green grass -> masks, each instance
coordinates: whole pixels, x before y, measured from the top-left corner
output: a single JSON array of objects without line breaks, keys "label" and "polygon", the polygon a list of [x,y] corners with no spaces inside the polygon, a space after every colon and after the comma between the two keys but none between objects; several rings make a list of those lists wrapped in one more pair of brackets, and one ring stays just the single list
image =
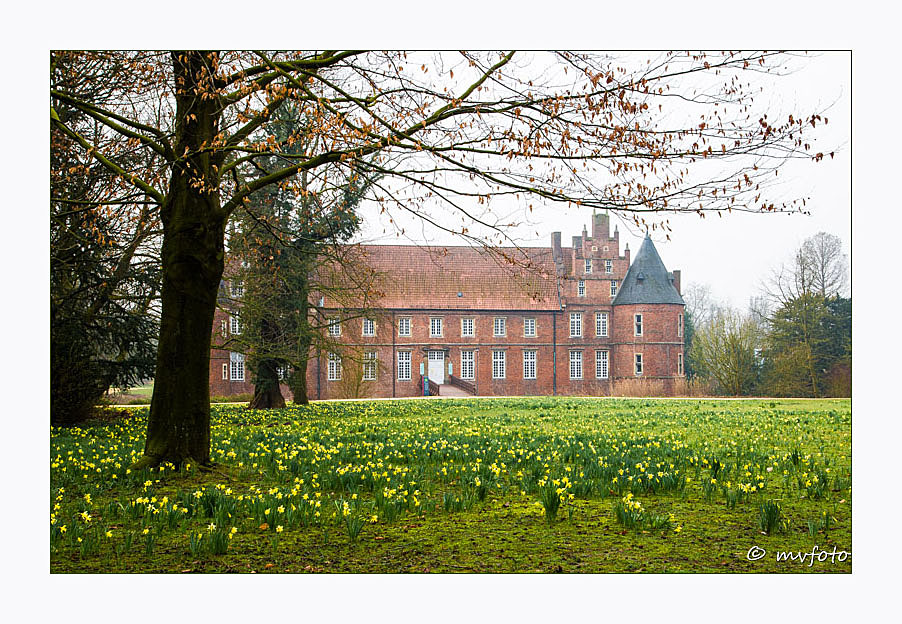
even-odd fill
[{"label": "green grass", "polygon": [[145,385],[135,387],[128,389],[127,394],[141,396],[150,398],[152,396],[154,384],[151,382]]},{"label": "green grass", "polygon": [[[198,472],[195,467],[130,475],[125,469],[142,451],[146,408],[121,421],[85,429],[51,429],[51,572],[306,572],[851,572],[851,561],[777,562],[777,551],[851,550],[851,401],[771,400],[755,401],[534,398],[325,403],[270,411],[248,411],[238,407],[214,406],[213,472]],[[761,506],[778,501],[787,530],[761,533]],[[631,494],[643,517],[628,526],[618,522],[614,508]],[[746,555],[754,545],[768,550],[763,559],[749,562]],[[557,493],[561,503],[551,519],[543,506]]]}]

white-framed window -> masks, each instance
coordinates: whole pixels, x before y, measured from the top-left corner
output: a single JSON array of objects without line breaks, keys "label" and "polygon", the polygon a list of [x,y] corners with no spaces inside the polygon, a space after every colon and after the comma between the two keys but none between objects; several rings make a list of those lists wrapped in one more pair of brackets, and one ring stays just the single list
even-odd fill
[{"label": "white-framed window", "polygon": [[582,337],[582,312],[575,312],[570,314],[570,337]]},{"label": "white-framed window", "polygon": [[635,375],[640,377],[643,373],[643,358],[641,353],[635,353],[634,367]]},{"label": "white-framed window", "polygon": [[608,314],[605,312],[597,312],[595,315],[595,328],[596,336],[601,337],[608,337]]},{"label": "white-framed window", "polygon": [[608,379],[608,372],[609,352],[606,350],[598,350],[595,352],[596,366],[596,378],[601,379]]},{"label": "white-framed window", "polygon": [[682,313],[678,315],[678,336],[681,337],[683,336],[683,315]]},{"label": "white-framed window", "polygon": [[222,379],[224,380],[228,380],[229,378],[229,364],[223,362],[222,367]]},{"label": "white-framed window", "polygon": [[411,352],[407,351],[399,351],[397,354],[397,372],[399,381],[409,381],[411,378]]},{"label": "white-framed window", "polygon": [[536,318],[524,318],[524,331],[523,335],[526,337],[536,337]]},{"label": "white-framed window", "polygon": [[364,318],[362,321],[362,335],[366,337],[371,337],[375,336],[375,323],[373,319]]},{"label": "white-framed window", "polygon": [[506,351],[502,350],[493,350],[493,356],[492,360],[493,364],[492,371],[492,379],[505,379],[506,375]]},{"label": "white-framed window", "polygon": [[640,312],[634,315],[634,336],[643,336],[643,316]]},{"label": "white-framed window", "polygon": [[230,333],[234,335],[241,335],[241,325],[239,315],[236,313],[234,313],[229,316],[230,328]]},{"label": "white-framed window", "polygon": [[585,280],[578,280],[578,291],[577,293],[579,297],[583,297],[586,296],[586,291]]},{"label": "white-framed window", "polygon": [[461,318],[461,337],[473,337],[475,334],[475,320],[472,318]]},{"label": "white-framed window", "polygon": [[226,319],[222,319],[221,322],[221,334],[223,338],[227,337],[228,333],[227,334],[228,326]]},{"label": "white-framed window", "polygon": [[337,337],[341,335],[341,327],[340,320],[336,318],[330,318],[328,321],[328,335],[331,337]]},{"label": "white-framed window", "polygon": [[582,351],[570,351],[570,379],[582,379],[583,375],[582,363]]},{"label": "white-framed window", "polygon": [[231,297],[236,298],[243,297],[244,291],[244,285],[243,281],[238,280],[234,280],[230,282],[230,293]]},{"label": "white-framed window", "polygon": [[684,373],[684,362],[683,355],[682,353],[678,353],[678,375],[682,376]]},{"label": "white-framed window", "polygon": [[366,351],[364,354],[364,359],[362,367],[363,376],[363,380],[376,380],[377,376],[377,353],[374,351]]},{"label": "white-framed window", "polygon": [[497,337],[501,337],[506,336],[506,317],[495,317],[493,325],[493,335]]},{"label": "white-framed window", "polygon": [[612,260],[606,258],[605,263],[605,274],[609,274],[613,273],[613,269]]},{"label": "white-framed window", "polygon": [[610,295],[611,297],[615,297],[617,293],[617,281],[615,280],[611,280],[610,283]]},{"label": "white-framed window", "polygon": [[430,337],[443,337],[443,319],[440,317],[430,317]]},{"label": "white-framed window", "polygon": [[341,356],[335,353],[328,353],[328,368],[327,372],[329,381],[339,381],[342,377]]},{"label": "white-framed window", "polygon": [[591,274],[592,272],[592,260],[590,259],[585,259],[585,273],[587,274]]},{"label": "white-framed window", "polygon": [[410,317],[400,317],[398,320],[398,336],[411,336],[411,321]]},{"label": "white-framed window", "polygon": [[470,380],[475,380],[475,352],[472,350],[463,350],[461,353],[461,370],[460,375],[461,379]]},{"label": "white-framed window", "polygon": [[276,372],[277,376],[280,381],[284,381],[287,377],[288,373],[288,366],[276,366]]},{"label": "white-framed window", "polygon": [[245,364],[244,366],[245,359],[243,354],[234,352],[230,352],[230,377],[231,381],[245,381]]},{"label": "white-framed window", "polygon": [[536,379],[536,360],[537,350],[523,350],[523,379]]}]

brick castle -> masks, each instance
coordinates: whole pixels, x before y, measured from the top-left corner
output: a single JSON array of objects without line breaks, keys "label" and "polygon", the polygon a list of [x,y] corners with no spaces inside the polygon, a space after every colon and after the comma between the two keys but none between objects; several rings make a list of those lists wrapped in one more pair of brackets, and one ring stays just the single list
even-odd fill
[{"label": "brick castle", "polygon": [[[610,395],[617,380],[658,380],[666,393],[683,377],[683,301],[680,294],[680,271],[667,271],[650,237],[646,237],[632,263],[628,244],[621,255],[618,229],[611,234],[608,214],[595,214],[592,219],[592,232],[573,237],[571,248],[562,247],[560,231],[552,234],[551,246],[501,250],[500,256],[472,247],[364,246],[366,264],[386,278],[379,309],[365,312],[340,309],[325,298],[319,307],[330,322],[328,333],[338,347],[335,353],[314,353],[308,365],[308,395],[310,399],[419,396],[424,394],[500,396],[521,395]],[[213,396],[253,392],[242,354],[214,348],[211,355],[210,389]],[[214,344],[240,329],[237,318],[218,308],[214,324]],[[516,263],[499,262],[499,258],[525,258],[530,268],[515,268]],[[233,298],[241,297],[240,283],[223,282]]]}]

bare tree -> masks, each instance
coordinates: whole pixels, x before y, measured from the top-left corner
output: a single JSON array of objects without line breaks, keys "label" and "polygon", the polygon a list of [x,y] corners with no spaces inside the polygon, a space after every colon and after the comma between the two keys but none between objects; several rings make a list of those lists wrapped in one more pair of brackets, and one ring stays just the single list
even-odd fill
[{"label": "bare tree", "polygon": [[770,306],[782,306],[810,294],[823,299],[848,294],[849,276],[848,258],[842,251],[842,241],[838,236],[820,232],[804,241],[794,253],[792,260],[777,267],[762,285],[762,291]]},{"label": "bare tree", "polygon": [[709,322],[696,330],[691,349],[694,362],[699,369],[698,374],[713,380],[722,391],[732,395],[740,395],[748,393],[757,383],[759,370],[758,355],[760,336],[758,325],[750,316],[741,314],[728,308],[719,308],[713,314]]},{"label": "bare tree", "polygon": [[711,293],[710,285],[696,282],[689,282],[682,291],[682,296],[686,305],[686,311],[691,317],[695,326],[700,327],[706,325],[711,319],[718,305]]},{"label": "bare tree", "polygon": [[802,245],[800,253],[804,271],[809,275],[807,281],[811,290],[823,298],[848,295],[849,281],[849,267],[847,255],[842,252],[842,240],[837,236],[821,232],[806,240]]}]

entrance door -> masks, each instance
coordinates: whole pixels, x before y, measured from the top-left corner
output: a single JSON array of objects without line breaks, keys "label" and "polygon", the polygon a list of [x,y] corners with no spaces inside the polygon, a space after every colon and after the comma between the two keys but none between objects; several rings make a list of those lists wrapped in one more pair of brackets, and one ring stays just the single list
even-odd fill
[{"label": "entrance door", "polygon": [[444,351],[434,351],[430,350],[428,353],[428,377],[433,382],[440,385],[444,383]]}]

